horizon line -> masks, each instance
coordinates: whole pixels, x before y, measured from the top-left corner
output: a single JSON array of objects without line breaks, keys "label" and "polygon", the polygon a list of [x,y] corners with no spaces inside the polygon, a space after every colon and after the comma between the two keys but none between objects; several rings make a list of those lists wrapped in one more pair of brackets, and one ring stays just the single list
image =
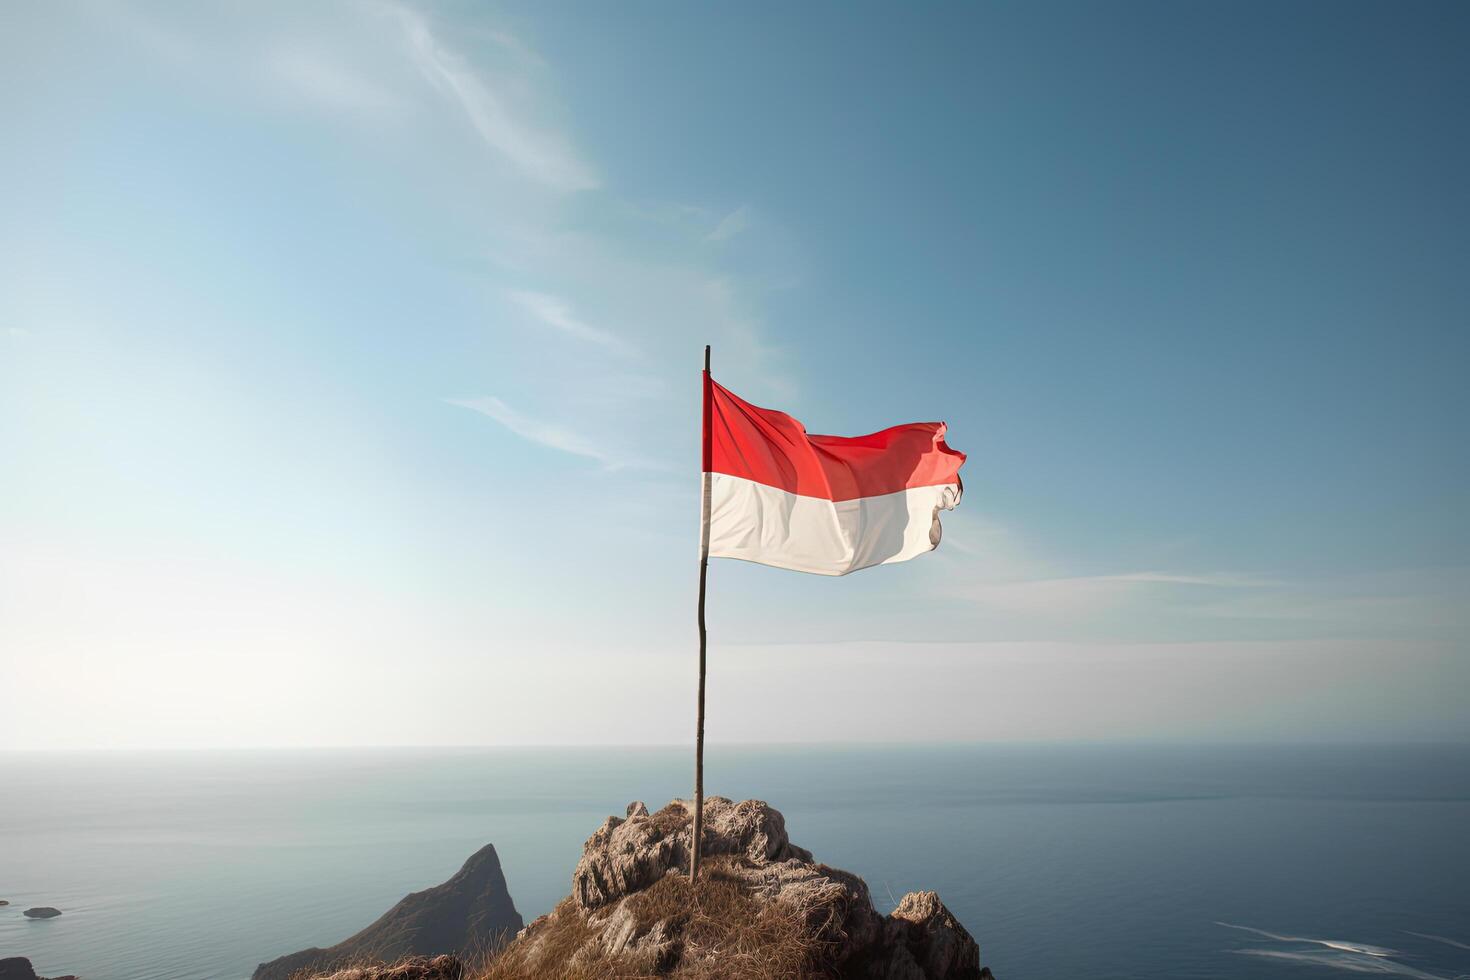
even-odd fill
[{"label": "horizon line", "polygon": [[[1423,737],[1368,739],[1288,738],[1237,739],[1156,738],[1029,739],[947,739],[804,741],[737,741],[707,748],[776,750],[789,748],[824,749],[925,748],[1248,748],[1296,747],[1303,748],[1434,747],[1470,748],[1470,735],[1461,738]],[[24,747],[0,746],[0,756],[12,755],[121,754],[189,754],[271,752],[412,752],[416,751],[469,752],[580,750],[693,750],[692,742],[568,742],[564,743],[435,743],[274,745],[268,744],[229,746],[51,746]]]}]

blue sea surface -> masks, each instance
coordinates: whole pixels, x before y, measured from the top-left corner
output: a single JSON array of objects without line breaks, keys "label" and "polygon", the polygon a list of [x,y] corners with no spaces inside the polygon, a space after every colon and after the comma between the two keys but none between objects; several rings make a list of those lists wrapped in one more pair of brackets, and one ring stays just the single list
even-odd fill
[{"label": "blue sea surface", "polygon": [[[862,874],[883,912],[908,890],[935,889],[974,935],[1000,980],[1088,978],[1325,978],[1359,973],[1431,979],[1470,975],[1470,746],[1232,747],[1006,746],[711,748],[705,765],[711,794],[765,799],[785,813],[792,838],[823,861]],[[516,905],[528,921],[564,896],[583,842],[603,819],[636,798],[655,806],[690,793],[691,752],[664,748],[555,749],[550,748],[66,754],[0,753],[0,900],[0,956],[28,955],[43,975],[75,973],[87,980],[245,979],[262,960],[312,945],[328,945],[363,927],[406,893],[444,880],[485,841],[496,844]],[[59,906],[62,917],[39,922],[20,915],[29,905]]]}]

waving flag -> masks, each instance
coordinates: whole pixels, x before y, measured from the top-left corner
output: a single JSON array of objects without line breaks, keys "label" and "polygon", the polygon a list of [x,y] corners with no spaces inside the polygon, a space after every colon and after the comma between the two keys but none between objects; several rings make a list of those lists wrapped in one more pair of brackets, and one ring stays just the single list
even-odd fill
[{"label": "waving flag", "polygon": [[711,557],[735,558],[810,573],[837,576],[878,564],[904,561],[938,547],[941,531],[939,511],[954,509],[963,493],[959,470],[967,457],[945,445],[945,423],[912,423],[857,437],[809,435],[801,423],[783,412],[752,406],[704,374],[705,428],[703,464],[706,500],[706,553]]},{"label": "waving flag", "polygon": [[959,471],[967,457],[945,445],[945,423],[910,423],[860,437],[810,436],[800,422],[784,413],[751,405],[711,379],[709,346],[704,347],[703,396],[702,504],[698,602],[699,667],[696,709],[695,774],[690,880],[698,882],[702,848],[704,735],[707,637],[705,609],[709,557],[735,558],[810,573],[838,576],[874,565],[904,561],[938,547],[941,531],[938,512],[955,508],[963,492]]}]

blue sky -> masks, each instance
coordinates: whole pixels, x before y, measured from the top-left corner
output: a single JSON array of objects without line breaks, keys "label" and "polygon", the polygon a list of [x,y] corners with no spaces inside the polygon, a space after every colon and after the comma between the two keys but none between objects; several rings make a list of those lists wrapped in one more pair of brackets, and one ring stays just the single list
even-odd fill
[{"label": "blue sky", "polygon": [[0,704],[19,745],[205,746],[416,743],[679,742],[691,729],[699,359],[708,342],[722,383],[828,433],[857,434],[905,421],[945,419],[968,462],[965,500],[936,555],[834,581],[722,561],[711,570],[712,739],[1445,738],[1470,737],[1466,413],[1470,140],[1463,122],[1470,16],[1457,4],[515,5],[372,3],[214,5],[96,2],[17,5],[0,14],[0,460]]}]

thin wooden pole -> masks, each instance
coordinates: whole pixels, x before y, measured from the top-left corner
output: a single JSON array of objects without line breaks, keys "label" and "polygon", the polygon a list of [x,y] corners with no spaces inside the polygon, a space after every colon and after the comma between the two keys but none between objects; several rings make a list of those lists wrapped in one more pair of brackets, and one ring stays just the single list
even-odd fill
[{"label": "thin wooden pole", "polygon": [[711,391],[710,386],[710,347],[706,344],[704,352],[704,368],[702,382],[702,502],[698,601],[699,667],[698,680],[694,814],[693,819],[690,874],[691,883],[697,881],[701,857],[703,814],[703,760],[707,637],[705,613],[706,584],[708,561],[711,495],[710,474]]}]

